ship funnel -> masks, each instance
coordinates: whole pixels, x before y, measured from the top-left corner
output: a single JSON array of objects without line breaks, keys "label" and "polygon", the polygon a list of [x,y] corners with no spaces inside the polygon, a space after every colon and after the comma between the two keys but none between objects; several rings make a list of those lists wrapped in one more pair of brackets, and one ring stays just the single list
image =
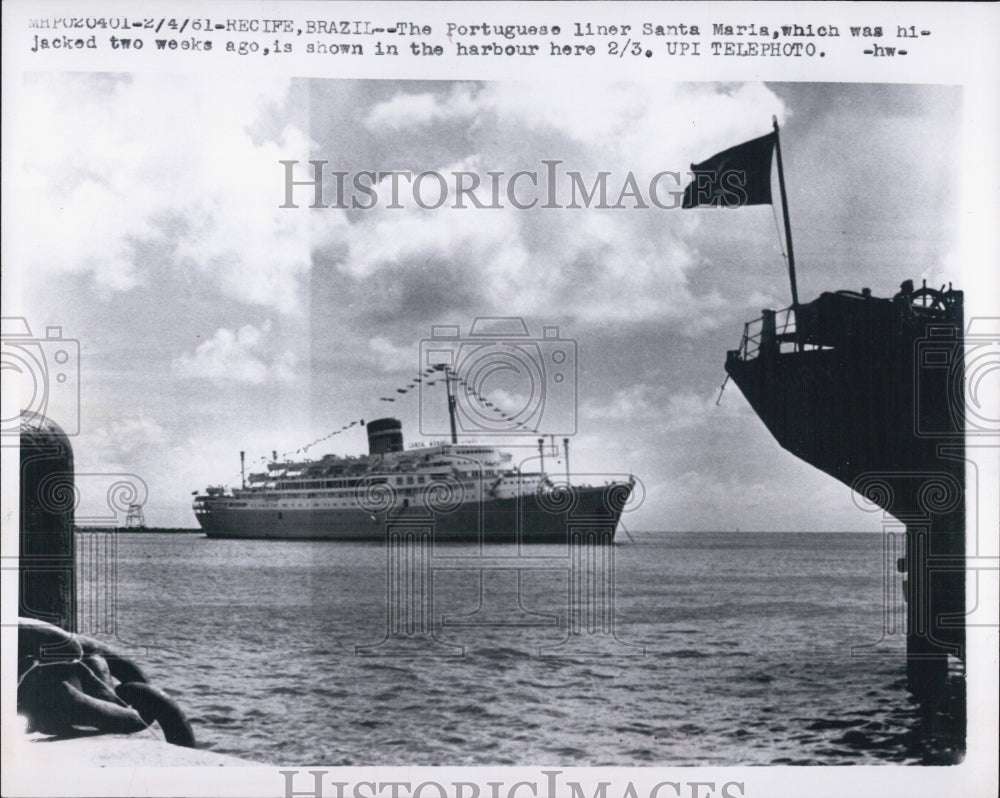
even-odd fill
[{"label": "ship funnel", "polygon": [[367,432],[369,444],[369,453],[372,455],[403,451],[403,440],[400,420],[393,418],[384,418],[371,421],[367,424]]}]

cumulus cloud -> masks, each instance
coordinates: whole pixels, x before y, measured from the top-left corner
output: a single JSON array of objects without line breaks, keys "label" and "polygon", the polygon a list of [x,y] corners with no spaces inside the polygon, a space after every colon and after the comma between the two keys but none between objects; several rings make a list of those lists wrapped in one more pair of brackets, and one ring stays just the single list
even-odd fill
[{"label": "cumulus cloud", "polygon": [[[705,218],[696,213],[657,208],[650,197],[654,175],[667,171],[679,174],[656,182],[659,202],[669,205],[684,184],[690,163],[767,130],[772,112],[782,119],[787,115],[782,101],[764,85],[687,86],[651,84],[569,84],[496,82],[458,85],[439,91],[399,92],[369,109],[364,124],[376,137],[416,136],[423,153],[440,152],[439,162],[420,164],[443,175],[449,186],[449,200],[441,209],[428,211],[411,200],[403,209],[387,209],[384,203],[354,218],[342,237],[345,245],[337,268],[355,281],[393,283],[392,297],[378,296],[398,318],[412,310],[413,317],[426,317],[432,309],[462,304],[481,313],[635,322],[651,319],[673,321],[688,335],[698,335],[717,326],[728,301],[716,290],[694,290],[689,277],[706,263],[698,230]],[[609,206],[635,186],[640,196],[626,196],[619,208],[513,208],[506,195],[506,182],[518,169],[537,171],[539,189],[533,192],[521,181],[529,197],[542,195],[538,205],[546,204],[547,172],[542,160],[558,161],[559,204],[571,205],[572,171],[589,188],[605,174]],[[501,209],[455,208],[455,172],[469,170],[484,179],[477,195],[490,203],[489,171],[501,171]],[[447,152],[435,148],[440,136],[448,142]],[[773,236],[771,227],[762,226],[763,235]]]},{"label": "cumulus cloud", "polygon": [[157,420],[145,414],[118,415],[111,417],[104,417],[99,413],[95,412],[81,431],[80,445],[76,446],[78,460],[83,464],[98,464],[118,463],[128,458],[136,452],[164,445],[168,438],[167,432]]},{"label": "cumulus cloud", "polygon": [[389,372],[415,368],[419,364],[416,346],[397,346],[384,336],[377,336],[370,339],[368,343],[369,348],[375,355],[380,367],[383,371]]},{"label": "cumulus cloud", "polygon": [[366,128],[373,131],[381,129],[400,130],[416,126],[423,127],[446,120],[465,119],[476,114],[478,109],[474,96],[474,89],[466,84],[459,84],[445,97],[426,92],[413,94],[407,93],[398,93],[388,100],[377,104],[371,108],[364,122]]},{"label": "cumulus cloud", "polygon": [[[348,252],[338,266],[341,273],[359,281],[392,282],[391,294],[377,295],[382,309],[390,301],[396,316],[409,304],[420,318],[453,305],[456,299],[472,295],[469,303],[482,313],[498,315],[536,315],[608,320],[687,319],[699,326],[688,330],[697,333],[716,321],[708,312],[720,306],[718,294],[695,295],[686,284],[686,273],[695,264],[691,251],[680,239],[645,238],[640,229],[631,234],[620,211],[596,211],[584,216],[573,210],[558,211],[541,221],[516,211],[398,210],[378,208],[354,223],[345,238]],[[412,302],[415,293],[426,295],[426,301]]]},{"label": "cumulus cloud", "polygon": [[310,267],[311,243],[336,228],[331,213],[320,228],[309,214],[279,210],[284,176],[278,160],[309,150],[309,135],[286,108],[292,86],[289,81],[199,75],[196,79],[137,73],[129,76],[79,75],[39,76],[32,80],[32,104],[23,106],[18,145],[21,156],[14,168],[20,197],[11,214],[16,217],[14,243],[24,270],[40,275],[87,274],[103,291],[122,292],[142,283],[159,283],[171,271],[240,302],[291,312],[299,307],[303,279]]},{"label": "cumulus cloud", "polygon": [[461,84],[444,93],[400,93],[372,107],[364,123],[372,130],[388,126],[395,130],[421,128],[442,121],[464,121],[478,131],[519,132],[524,140],[531,133],[557,134],[603,156],[638,163],[665,162],[684,170],[690,161],[675,158],[694,148],[699,150],[724,144],[728,146],[745,136],[760,135],[773,113],[783,122],[787,112],[781,100],[765,85],[752,83],[705,87],[694,84],[632,83],[562,83],[503,81],[479,85]]},{"label": "cumulus cloud", "polygon": [[268,320],[259,328],[249,324],[234,331],[220,327],[211,338],[198,346],[193,354],[184,354],[174,359],[172,366],[175,374],[179,377],[193,379],[208,379],[219,382],[231,381],[250,384],[260,384],[270,381],[288,382],[295,378],[296,355],[290,350],[268,357],[268,341],[272,323]]}]

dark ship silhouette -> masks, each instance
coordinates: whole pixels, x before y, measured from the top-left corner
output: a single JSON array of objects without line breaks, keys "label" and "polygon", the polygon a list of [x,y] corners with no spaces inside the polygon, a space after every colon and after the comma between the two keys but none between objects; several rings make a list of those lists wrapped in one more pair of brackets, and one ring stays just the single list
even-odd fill
[{"label": "dark ship silhouette", "polygon": [[728,352],[725,369],[782,447],[847,485],[906,525],[906,552],[897,565],[905,572],[904,593],[907,604],[907,686],[920,698],[935,698],[947,678],[949,655],[965,658],[965,480],[963,336],[963,294],[950,288],[917,288],[908,280],[892,299],[876,298],[869,291],[824,293],[812,302],[779,311],[764,311],[761,319],[747,324],[739,349]]},{"label": "dark ship silhouette", "polygon": [[799,303],[778,123],[773,119],[773,133],[735,146],[691,167],[693,179],[685,191],[683,208],[773,204],[771,189],[772,156],[777,166],[792,304],[783,311],[764,310],[761,318],[746,325],[739,348],[728,353],[725,369],[781,446],[847,485],[905,526],[905,552],[896,565],[905,574],[907,686],[920,703],[923,731],[944,744],[944,757],[925,761],[958,761],[964,750],[965,720],[964,676],[949,678],[949,657],[965,660],[965,426],[963,294],[949,287],[916,289],[908,279],[891,299],[873,297],[870,290],[829,292],[808,303]]}]

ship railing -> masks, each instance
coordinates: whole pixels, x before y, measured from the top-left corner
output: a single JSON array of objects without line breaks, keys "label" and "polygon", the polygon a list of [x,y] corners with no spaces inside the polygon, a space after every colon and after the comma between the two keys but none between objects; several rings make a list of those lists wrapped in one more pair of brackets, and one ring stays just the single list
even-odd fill
[{"label": "ship railing", "polygon": [[762,352],[768,352],[775,355],[832,348],[827,345],[817,343],[807,331],[798,329],[794,306],[777,311],[765,310],[760,318],[746,323],[739,348],[735,353],[738,360],[749,361],[759,357]]},{"label": "ship railing", "polygon": [[759,356],[762,350],[770,350],[776,352],[791,351],[797,342],[797,329],[794,308],[789,307],[778,311],[763,311],[761,317],[745,323],[741,342],[737,351],[739,359],[746,361],[754,359]]},{"label": "ship railing", "polygon": [[753,359],[756,357],[760,347],[760,330],[763,319],[759,318],[745,323],[742,338],[739,346],[736,351],[738,359],[745,361]]}]

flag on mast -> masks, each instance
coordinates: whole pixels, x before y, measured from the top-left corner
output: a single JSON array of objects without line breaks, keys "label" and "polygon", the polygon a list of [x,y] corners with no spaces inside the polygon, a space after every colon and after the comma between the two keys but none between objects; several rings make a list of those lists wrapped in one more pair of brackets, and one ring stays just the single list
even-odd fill
[{"label": "flag on mast", "polygon": [[[691,164],[692,182],[685,188],[682,209],[704,206],[721,207],[738,207],[755,204],[772,204],[770,182],[772,157],[776,152],[779,188],[781,195],[787,252],[787,260],[793,309],[799,306],[787,197],[785,186],[777,118],[772,116],[773,132],[718,153],[700,164]],[[797,345],[802,348],[801,339]]]},{"label": "flag on mast", "polygon": [[714,155],[700,163],[691,165],[692,180],[685,189],[682,205],[684,209],[706,206],[717,207],[740,207],[745,205],[772,204],[771,183],[771,164],[777,138],[777,131],[730,148]]}]

